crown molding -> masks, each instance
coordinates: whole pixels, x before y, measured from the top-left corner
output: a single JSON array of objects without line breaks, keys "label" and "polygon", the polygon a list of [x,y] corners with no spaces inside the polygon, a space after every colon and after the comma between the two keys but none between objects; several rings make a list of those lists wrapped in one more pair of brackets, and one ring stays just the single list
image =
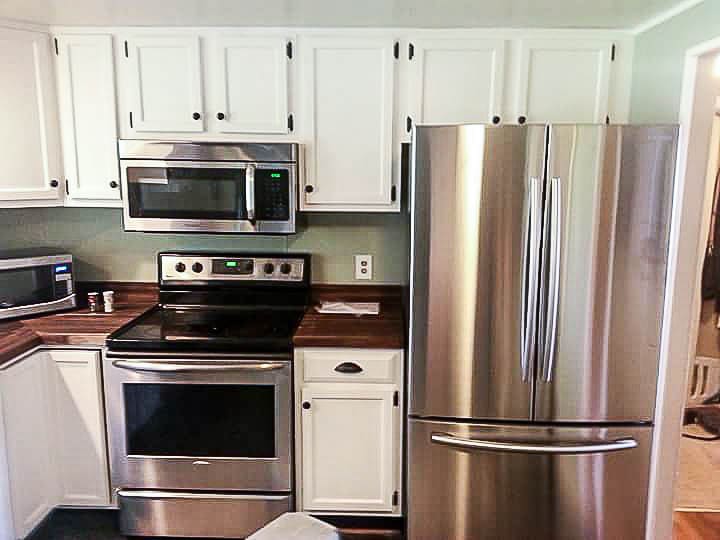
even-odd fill
[{"label": "crown molding", "polygon": [[704,2],[706,0],[684,0],[684,1],[669,9],[660,13],[644,22],[631,29],[631,32],[635,35],[641,34],[679,15]]}]

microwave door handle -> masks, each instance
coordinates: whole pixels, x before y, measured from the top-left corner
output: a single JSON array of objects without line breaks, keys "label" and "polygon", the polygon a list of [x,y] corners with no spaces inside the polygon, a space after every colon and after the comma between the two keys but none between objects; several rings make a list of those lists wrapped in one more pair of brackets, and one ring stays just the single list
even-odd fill
[{"label": "microwave door handle", "polygon": [[256,166],[252,164],[247,165],[245,179],[246,179],[245,194],[245,201],[248,221],[254,226],[256,222],[255,197],[255,174]]}]

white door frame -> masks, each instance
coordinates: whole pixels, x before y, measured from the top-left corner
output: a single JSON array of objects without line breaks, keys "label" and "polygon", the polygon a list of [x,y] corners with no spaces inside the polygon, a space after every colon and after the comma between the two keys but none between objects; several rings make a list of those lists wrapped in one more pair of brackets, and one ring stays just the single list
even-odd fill
[{"label": "white door frame", "polygon": [[656,423],[651,466],[647,536],[647,540],[670,540],[672,533],[673,498],[682,424],[682,412],[685,405],[689,360],[695,350],[701,303],[699,286],[708,228],[712,193],[707,184],[707,165],[715,103],[714,99],[707,99],[711,87],[720,88],[720,81],[712,82],[707,71],[699,70],[709,61],[707,55],[720,51],[720,37],[689,49],[686,54],[679,119],[681,127],[673,206],[660,359],[656,412]]}]

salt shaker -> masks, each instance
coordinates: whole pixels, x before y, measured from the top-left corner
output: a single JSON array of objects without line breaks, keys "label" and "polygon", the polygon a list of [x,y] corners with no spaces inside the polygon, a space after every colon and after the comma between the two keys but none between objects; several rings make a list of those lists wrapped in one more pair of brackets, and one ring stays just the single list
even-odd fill
[{"label": "salt shaker", "polygon": [[114,291],[104,291],[103,294],[104,306],[104,310],[107,314],[114,311]]}]

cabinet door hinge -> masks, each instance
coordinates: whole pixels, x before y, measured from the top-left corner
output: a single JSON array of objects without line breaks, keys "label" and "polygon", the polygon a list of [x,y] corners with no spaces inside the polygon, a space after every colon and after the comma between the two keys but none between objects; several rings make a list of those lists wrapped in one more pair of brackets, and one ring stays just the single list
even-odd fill
[{"label": "cabinet door hinge", "polygon": [[293,57],[293,45],[291,41],[288,41],[286,45],[286,55],[288,59],[292,59]]},{"label": "cabinet door hinge", "polygon": [[610,124],[610,117],[611,116],[607,115],[605,121],[606,124]]},{"label": "cabinet door hinge", "polygon": [[54,45],[56,56],[59,56],[59,46],[58,39],[56,38],[54,38]]},{"label": "cabinet door hinge", "polygon": [[391,188],[391,202],[396,202],[397,198],[397,187],[394,185],[392,185]]},{"label": "cabinet door hinge", "polygon": [[293,114],[289,114],[291,115],[288,115],[287,126],[289,131],[292,132],[294,131],[294,118]]},{"label": "cabinet door hinge", "polygon": [[406,130],[409,134],[411,132],[412,128],[412,118],[408,116],[407,118],[406,116]]},{"label": "cabinet door hinge", "polygon": [[611,50],[611,61],[615,61],[616,57],[616,44],[613,44]]},{"label": "cabinet door hinge", "polygon": [[399,502],[399,490],[398,492],[397,490],[393,492],[392,499],[392,506],[398,506]]},{"label": "cabinet door hinge", "polygon": [[129,51],[128,42],[126,39],[124,42],[124,49],[125,57],[128,58],[129,58]]},{"label": "cabinet door hinge", "polygon": [[409,42],[408,49],[408,59],[411,60],[414,58],[415,53],[414,44],[410,43]]},{"label": "cabinet door hinge", "polygon": [[68,195],[68,197],[70,193],[69,186],[69,181],[66,177],[65,182],[65,187],[66,195]]},{"label": "cabinet door hinge", "polygon": [[395,391],[393,395],[393,406],[395,407],[399,407],[399,391]]},{"label": "cabinet door hinge", "polygon": [[400,46],[399,42],[395,42],[394,44],[393,51],[394,57],[395,59],[399,59],[399,46]]}]

